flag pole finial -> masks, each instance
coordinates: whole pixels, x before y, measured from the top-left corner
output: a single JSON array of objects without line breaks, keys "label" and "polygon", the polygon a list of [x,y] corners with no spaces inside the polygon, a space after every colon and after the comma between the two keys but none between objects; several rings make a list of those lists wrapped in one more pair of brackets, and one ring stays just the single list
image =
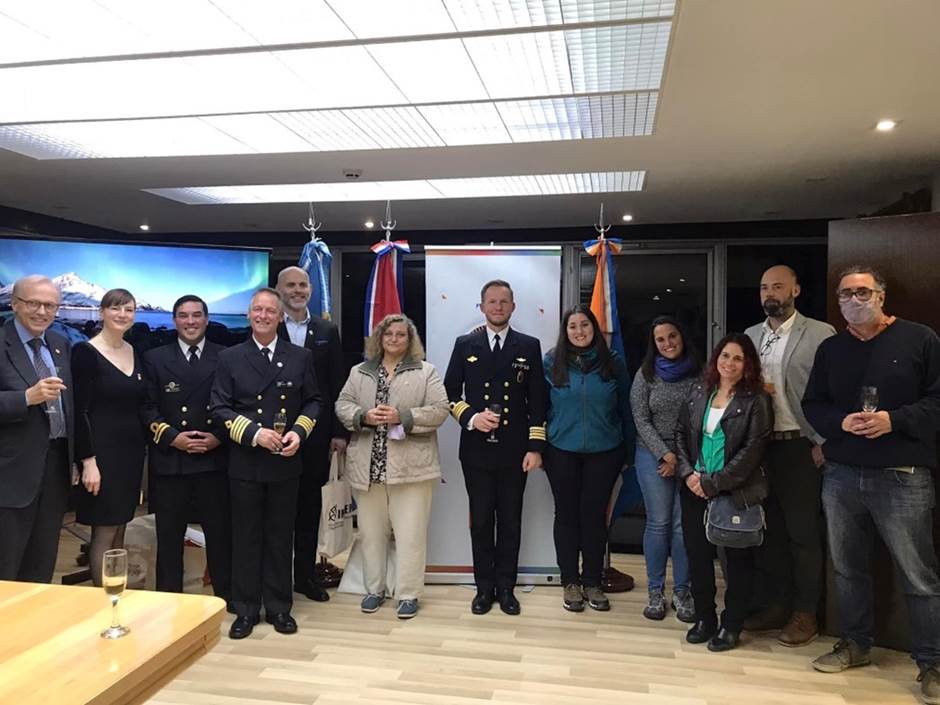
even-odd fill
[{"label": "flag pole finial", "polygon": [[609,231],[611,227],[609,224],[605,226],[604,221],[604,205],[601,201],[599,212],[599,222],[594,225],[595,230],[599,235],[599,239],[601,240],[605,239],[605,234]]},{"label": "flag pole finial", "polygon": [[304,230],[310,233],[311,241],[317,241],[317,232],[322,226],[322,222],[318,223],[317,224],[313,204],[311,201],[308,205],[308,219],[306,224],[301,224]]},{"label": "flag pole finial", "polygon": [[393,221],[391,217],[391,203],[389,199],[386,205],[386,211],[385,220],[380,223],[381,227],[385,230],[385,241],[387,242],[391,240],[391,234],[397,225],[397,221]]}]

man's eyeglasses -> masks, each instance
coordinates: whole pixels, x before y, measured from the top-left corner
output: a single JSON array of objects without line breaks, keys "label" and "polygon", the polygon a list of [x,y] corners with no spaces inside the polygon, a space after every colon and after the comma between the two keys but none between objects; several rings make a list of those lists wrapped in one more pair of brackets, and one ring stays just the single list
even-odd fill
[{"label": "man's eyeglasses", "polygon": [[841,289],[837,293],[837,297],[840,302],[847,302],[854,296],[858,301],[863,302],[869,301],[874,293],[879,293],[883,291],[882,289],[873,289],[866,287],[859,287],[854,289],[850,288]]},{"label": "man's eyeglasses", "polygon": [[24,304],[28,312],[35,313],[40,310],[40,308],[44,309],[47,313],[55,314],[58,310],[60,306],[58,303],[42,302],[37,300],[29,300],[18,297],[14,297]]}]

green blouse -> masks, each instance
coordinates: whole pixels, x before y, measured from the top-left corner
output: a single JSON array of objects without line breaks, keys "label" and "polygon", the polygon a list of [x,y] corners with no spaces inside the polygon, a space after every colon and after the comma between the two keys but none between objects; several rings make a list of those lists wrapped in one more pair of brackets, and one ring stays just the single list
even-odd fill
[{"label": "green blouse", "polygon": [[702,435],[699,458],[696,464],[696,471],[712,474],[721,470],[724,466],[725,437],[720,421],[713,433],[709,434],[705,429],[709,413],[711,409],[711,403],[715,396],[715,392],[712,392],[705,407],[705,411],[702,426]]}]

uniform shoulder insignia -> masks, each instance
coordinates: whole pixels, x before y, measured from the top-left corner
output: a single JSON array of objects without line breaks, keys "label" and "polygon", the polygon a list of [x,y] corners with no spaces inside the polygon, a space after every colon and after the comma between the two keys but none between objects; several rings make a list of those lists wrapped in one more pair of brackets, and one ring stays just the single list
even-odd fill
[{"label": "uniform shoulder insignia", "polygon": [[521,362],[526,362],[527,358],[523,357],[518,357],[517,356],[516,361]]},{"label": "uniform shoulder insignia", "polygon": [[479,358],[474,355],[472,355],[466,358],[468,362],[472,363],[477,361],[478,359]]}]

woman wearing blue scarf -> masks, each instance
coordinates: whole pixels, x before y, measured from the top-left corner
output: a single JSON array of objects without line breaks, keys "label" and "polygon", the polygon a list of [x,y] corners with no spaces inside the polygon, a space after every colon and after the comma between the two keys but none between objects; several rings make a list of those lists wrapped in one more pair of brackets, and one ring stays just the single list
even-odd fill
[{"label": "woman wearing blue scarf", "polygon": [[675,475],[677,461],[674,434],[679,413],[699,375],[701,366],[694,350],[678,321],[668,316],[660,316],[652,321],[647,351],[639,373],[634,378],[630,396],[632,411],[638,435],[635,457],[637,477],[643,495],[646,517],[643,545],[648,581],[649,601],[643,613],[647,619],[663,620],[668,610],[665,594],[667,560],[672,556],[673,588],[671,604],[681,622],[695,622],[695,611],[690,589],[688,561],[683,540],[678,485]]}]

